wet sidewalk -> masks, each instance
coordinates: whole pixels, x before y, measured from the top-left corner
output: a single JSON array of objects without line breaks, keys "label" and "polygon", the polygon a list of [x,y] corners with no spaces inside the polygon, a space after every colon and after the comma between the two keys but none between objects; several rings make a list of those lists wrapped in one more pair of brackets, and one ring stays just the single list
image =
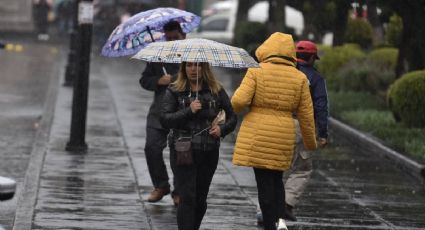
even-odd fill
[{"label": "wet sidewalk", "polygon": [[[20,204],[14,229],[141,229],[172,230],[177,229],[175,217],[176,211],[170,196],[157,203],[149,203],[145,201],[152,188],[143,151],[144,147],[146,117],[152,98],[152,93],[141,89],[138,83],[144,64],[136,60],[93,58],[91,66],[89,101],[86,138],[89,148],[86,154],[69,153],[64,150],[69,137],[69,130],[72,89],[59,85],[54,115],[47,150],[40,156],[39,181],[35,172],[34,203],[28,202]],[[423,189],[406,175],[379,158],[357,153],[342,146],[335,145],[316,157],[316,170],[299,206],[295,211],[299,221],[287,224],[291,229],[425,229],[425,197]],[[223,142],[220,154],[220,161],[210,189],[208,200],[208,209],[200,229],[262,229],[256,225],[256,187],[252,169],[233,166],[231,162],[234,141],[230,137]],[[231,75],[221,70],[217,70],[217,76],[231,95]],[[165,162],[169,163],[168,152],[165,152]],[[171,176],[171,168],[167,165]]]}]

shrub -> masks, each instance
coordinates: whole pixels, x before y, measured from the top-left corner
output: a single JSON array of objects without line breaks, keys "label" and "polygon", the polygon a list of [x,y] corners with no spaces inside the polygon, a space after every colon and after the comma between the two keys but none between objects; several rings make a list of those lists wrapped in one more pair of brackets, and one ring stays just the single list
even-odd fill
[{"label": "shrub", "polygon": [[387,68],[393,70],[395,69],[397,63],[398,53],[398,49],[394,48],[388,48],[382,48],[376,49],[372,51],[367,55],[367,59],[374,62],[374,64],[378,64],[378,66],[375,66],[381,69],[383,68]]},{"label": "shrub", "polygon": [[253,44],[262,44],[267,38],[268,34],[266,25],[262,23],[258,22],[251,22],[247,21],[245,22],[241,22],[237,23],[237,26],[235,30],[235,45],[242,48],[246,49],[251,48],[249,49],[253,49]]},{"label": "shrub", "polygon": [[338,118],[341,118],[341,114],[345,111],[365,109],[385,110],[386,108],[385,100],[381,100],[375,96],[365,92],[339,92],[329,91],[328,94],[329,98],[329,102],[330,114]]},{"label": "shrub", "polygon": [[362,18],[354,18],[356,19],[349,18],[347,23],[347,27],[344,36],[345,41],[349,43],[354,43],[358,44],[363,48],[368,48],[372,44],[373,34],[373,29],[370,23],[366,20]]},{"label": "shrub", "polygon": [[320,61],[317,64],[318,69],[326,80],[329,88],[333,89],[337,88],[338,83],[337,81],[336,74],[339,68],[340,68],[345,64],[351,60],[361,59],[365,58],[365,54],[361,51],[358,45],[347,44],[342,46],[338,46],[328,50],[320,57]]},{"label": "shrub", "polygon": [[337,73],[337,77],[338,81],[337,89],[347,91],[364,91],[369,92],[373,94],[380,95],[385,99],[385,93],[390,84],[394,82],[395,76],[394,72],[391,68],[379,67],[383,64],[379,64],[374,60],[355,60],[349,62],[342,67]]},{"label": "shrub", "polygon": [[345,111],[341,113],[341,120],[345,121],[351,125],[375,136],[381,139],[389,146],[400,152],[409,154],[412,157],[420,162],[425,163],[425,145],[423,141],[425,138],[425,129],[411,128],[407,128],[402,124],[396,122],[389,111],[379,111],[372,109]]},{"label": "shrub", "polygon": [[397,121],[399,119],[409,127],[425,127],[425,95],[425,70],[420,71],[416,71],[408,73],[404,75],[393,84],[390,88],[388,95],[388,102],[391,109]]},{"label": "shrub", "polygon": [[390,17],[388,27],[386,28],[386,32],[385,37],[387,42],[391,45],[395,47],[399,47],[401,43],[401,39],[403,27],[402,18],[396,14],[395,14]]}]

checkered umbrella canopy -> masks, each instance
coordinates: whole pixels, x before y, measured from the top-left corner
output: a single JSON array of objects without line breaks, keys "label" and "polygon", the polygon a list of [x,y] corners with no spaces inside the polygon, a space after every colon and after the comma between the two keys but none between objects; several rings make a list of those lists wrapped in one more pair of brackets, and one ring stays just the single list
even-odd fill
[{"label": "checkered umbrella canopy", "polygon": [[191,39],[179,40],[167,42],[161,42],[151,43],[131,58],[143,60],[149,62],[175,63],[188,62],[207,62],[214,66],[234,68],[252,68],[259,67],[259,65],[244,49],[231,46],[221,43],[206,39],[193,38]]}]

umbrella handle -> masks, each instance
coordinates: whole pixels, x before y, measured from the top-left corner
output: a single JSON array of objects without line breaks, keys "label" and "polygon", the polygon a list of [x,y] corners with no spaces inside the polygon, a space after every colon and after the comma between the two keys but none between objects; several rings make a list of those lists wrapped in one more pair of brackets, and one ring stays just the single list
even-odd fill
[{"label": "umbrella handle", "polygon": [[152,42],[156,42],[155,41],[152,34],[150,29],[148,25],[146,28],[147,28],[147,32],[148,32],[152,40]]},{"label": "umbrella handle", "polygon": [[163,65],[162,68],[164,75],[168,75],[168,74],[165,67]]}]

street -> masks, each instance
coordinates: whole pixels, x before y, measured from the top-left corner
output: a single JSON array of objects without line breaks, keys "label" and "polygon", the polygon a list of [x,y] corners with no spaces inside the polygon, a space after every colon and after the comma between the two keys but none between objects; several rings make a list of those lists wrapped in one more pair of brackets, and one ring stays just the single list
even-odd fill
[{"label": "street", "polygon": [[17,201],[21,190],[32,148],[36,131],[43,112],[43,108],[46,101],[46,92],[52,78],[57,78],[58,58],[58,49],[49,45],[43,45],[26,43],[24,49],[20,52],[0,50],[1,75],[0,94],[0,174],[2,176],[14,178],[18,183],[17,192],[13,199],[9,201],[0,202],[0,223],[7,229],[11,229],[16,208]]},{"label": "street", "polygon": [[[147,203],[146,199],[152,189],[144,154],[146,115],[153,96],[151,92],[141,89],[138,82],[144,66],[143,62],[126,58],[100,58],[97,51],[92,54],[86,141],[89,147],[87,154],[77,154],[64,151],[69,137],[70,113],[72,97],[72,88],[62,86],[66,51],[60,51],[59,46],[26,41],[23,52],[0,52],[0,60],[2,64],[0,90],[0,126],[1,133],[0,172],[2,176],[11,177],[18,181],[18,190],[13,200],[0,202],[0,224],[6,229],[142,229],[169,230],[178,229],[175,218],[176,210],[169,195],[157,203]],[[384,159],[355,151],[352,147],[333,140],[329,147],[315,157],[315,170],[311,181],[298,207],[293,210],[299,221],[286,223],[290,229],[425,229],[425,194],[424,187]],[[263,229],[256,224],[257,191],[252,168],[236,167],[231,162],[235,133],[223,141],[220,153],[220,161],[210,189],[207,212],[200,229]],[[36,151],[37,130],[47,128],[39,124],[42,116],[51,118],[47,140],[47,151]],[[216,75],[231,96],[234,89],[232,85],[234,74],[242,76],[242,72],[214,68]],[[54,85],[55,100],[46,96]],[[167,149],[165,155],[170,177],[171,175]],[[21,197],[21,191],[28,195]],[[44,103],[54,107],[54,111]],[[25,179],[32,183],[24,184]]]}]

